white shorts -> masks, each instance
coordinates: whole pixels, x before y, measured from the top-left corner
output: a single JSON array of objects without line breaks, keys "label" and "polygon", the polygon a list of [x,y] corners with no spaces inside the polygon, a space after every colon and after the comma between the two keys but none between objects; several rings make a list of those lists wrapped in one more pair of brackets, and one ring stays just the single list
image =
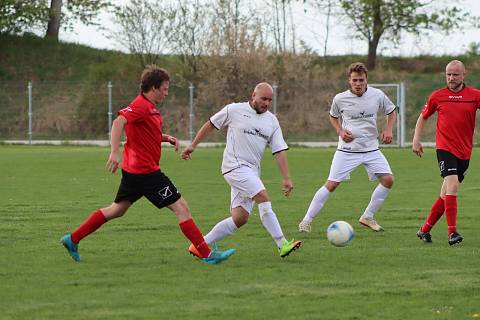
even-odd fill
[{"label": "white shorts", "polygon": [[233,209],[237,207],[243,207],[249,214],[251,213],[255,202],[254,203],[253,197],[261,191],[265,189],[263,182],[261,181],[258,173],[256,170],[246,166],[242,166],[225,174],[224,177],[227,182],[231,187],[231,204],[230,209]]},{"label": "white shorts", "polygon": [[341,182],[350,178],[350,173],[361,164],[364,165],[370,180],[378,179],[382,175],[392,175],[392,172],[388,162],[380,150],[363,153],[351,153],[339,151],[337,150],[334,155],[331,166],[328,180],[337,182]]}]

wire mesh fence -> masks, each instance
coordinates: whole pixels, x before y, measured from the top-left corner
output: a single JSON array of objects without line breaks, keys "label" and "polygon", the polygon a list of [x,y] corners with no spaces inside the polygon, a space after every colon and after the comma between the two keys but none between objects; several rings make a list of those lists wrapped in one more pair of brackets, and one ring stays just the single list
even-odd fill
[{"label": "wire mesh fence", "polygon": [[[0,129],[0,140],[108,140],[111,123],[120,109],[128,105],[139,92],[138,83],[109,81],[94,83],[59,81],[43,81],[27,82],[3,81],[0,87],[0,115],[3,120]],[[346,82],[327,82],[293,83],[286,85],[274,85],[274,100],[271,109],[279,119],[285,136],[288,141],[334,141],[338,138],[329,123],[328,113],[334,95],[347,89]],[[183,140],[190,140],[203,123],[213,114],[228,103],[247,101],[255,84],[243,84],[226,91],[222,83],[200,83],[196,85],[189,83],[177,84],[171,83],[168,98],[158,106],[164,118],[163,132],[174,135]],[[407,127],[408,123],[405,99],[405,92],[401,84],[374,84],[374,86],[384,91],[397,106],[402,108],[394,133],[394,139],[397,145],[403,145],[406,139],[410,139]],[[224,133],[220,132],[209,137],[209,141],[223,141]],[[379,116],[379,129],[383,128],[385,117]],[[431,139],[431,133],[426,136]]]}]

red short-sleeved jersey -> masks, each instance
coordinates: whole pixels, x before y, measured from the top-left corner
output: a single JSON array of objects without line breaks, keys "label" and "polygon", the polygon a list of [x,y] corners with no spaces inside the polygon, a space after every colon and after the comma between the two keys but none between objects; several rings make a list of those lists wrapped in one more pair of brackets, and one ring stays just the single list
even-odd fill
[{"label": "red short-sleeved jersey", "polygon": [[425,120],[437,111],[438,114],[436,132],[436,149],[440,149],[448,151],[460,159],[469,160],[472,152],[476,112],[480,105],[480,91],[466,85],[460,92],[455,93],[448,88],[444,88],[436,91],[430,96],[421,114]]},{"label": "red short-sleeved jersey", "polygon": [[156,171],[160,169],[159,163],[161,155],[162,131],[162,118],[161,114],[156,108],[154,104],[141,94],[131,102],[131,104],[127,107],[117,112],[128,120],[125,126],[125,132],[127,140],[124,146],[122,165],[122,169],[130,173],[137,174],[146,174]]}]

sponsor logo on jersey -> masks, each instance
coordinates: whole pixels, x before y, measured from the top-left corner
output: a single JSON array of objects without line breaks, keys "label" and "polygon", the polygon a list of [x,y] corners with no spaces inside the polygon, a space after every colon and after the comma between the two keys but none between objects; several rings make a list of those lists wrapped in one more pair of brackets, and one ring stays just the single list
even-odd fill
[{"label": "sponsor logo on jersey", "polygon": [[449,99],[463,99],[463,96],[461,95],[457,96],[451,95],[450,94]]},{"label": "sponsor logo on jersey", "polygon": [[357,115],[356,116],[352,116],[351,119],[355,119],[370,118],[376,116],[373,114],[366,114],[366,111],[363,111],[361,112]]},{"label": "sponsor logo on jersey", "polygon": [[258,136],[265,139],[266,140],[268,140],[268,136],[260,132],[262,131],[259,129],[254,128],[253,130],[249,129],[244,129],[243,133],[256,136]]}]

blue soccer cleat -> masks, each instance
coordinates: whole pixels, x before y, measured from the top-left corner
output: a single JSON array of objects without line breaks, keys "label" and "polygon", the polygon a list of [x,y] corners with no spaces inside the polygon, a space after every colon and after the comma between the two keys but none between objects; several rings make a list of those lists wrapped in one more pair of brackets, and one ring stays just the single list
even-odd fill
[{"label": "blue soccer cleat", "polygon": [[74,243],[72,239],[70,234],[66,234],[68,235],[63,236],[61,240],[61,242],[63,245],[67,250],[69,254],[73,259],[74,261],[79,262],[80,260],[80,256],[78,253],[78,245]]},{"label": "blue soccer cleat", "polygon": [[223,251],[221,251],[217,250],[217,246],[215,242],[214,247],[209,256],[209,257],[200,259],[204,262],[208,264],[218,264],[226,260],[232,255],[236,252],[236,249],[230,249]]}]

